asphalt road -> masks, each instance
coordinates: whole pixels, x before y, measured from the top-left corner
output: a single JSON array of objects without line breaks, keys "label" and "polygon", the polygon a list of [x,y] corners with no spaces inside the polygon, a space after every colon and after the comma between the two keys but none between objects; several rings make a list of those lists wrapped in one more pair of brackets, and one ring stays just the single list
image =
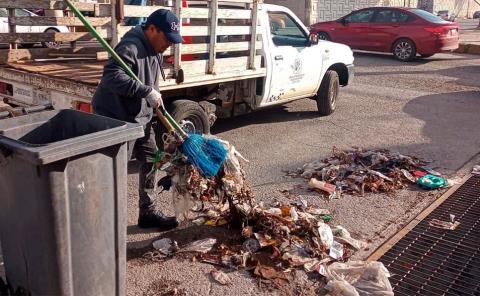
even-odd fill
[{"label": "asphalt road", "polygon": [[[285,177],[285,171],[297,168],[308,162],[329,156],[332,147],[347,148],[356,146],[368,149],[383,148],[421,157],[432,161],[431,166],[451,177],[463,176],[480,151],[480,79],[480,56],[452,54],[439,54],[428,59],[407,63],[398,62],[388,55],[356,53],[356,77],[353,84],[342,89],[336,112],[329,117],[319,117],[313,100],[302,100],[285,105],[232,119],[219,121],[213,130],[218,136],[231,142],[250,162],[245,167],[247,177],[258,199],[270,203],[276,200],[289,201],[279,191],[283,189],[291,189],[298,184],[305,187],[307,181]],[[174,286],[188,295],[264,295],[281,294],[277,291],[267,292],[258,288],[257,282],[246,273],[236,272],[230,274],[235,284],[226,287],[213,283],[208,274],[213,266],[177,259],[158,262],[143,258],[153,239],[165,236],[174,237],[184,242],[210,235],[229,235],[222,230],[201,230],[183,229],[170,233],[142,232],[136,226],[136,196],[137,176],[132,165],[129,181],[129,253],[127,281],[128,295],[151,295],[164,293]],[[363,259],[398,229],[441,194],[441,192],[424,192],[415,189],[401,191],[394,195],[369,195],[362,197],[347,196],[328,202],[318,195],[301,188],[293,191],[292,199],[302,198],[313,204],[328,208],[335,214],[332,224],[345,226],[354,237],[370,242],[369,249],[357,254],[356,258]],[[296,294],[302,286],[306,295],[313,294],[319,282],[318,278],[307,278],[304,273],[299,272],[291,290]],[[159,198],[159,207],[168,213],[173,213],[169,194]]]}]

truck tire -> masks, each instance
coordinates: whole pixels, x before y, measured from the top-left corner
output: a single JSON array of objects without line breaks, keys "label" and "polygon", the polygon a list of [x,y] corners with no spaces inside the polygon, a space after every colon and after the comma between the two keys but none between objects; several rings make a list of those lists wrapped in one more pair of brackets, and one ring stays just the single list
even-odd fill
[{"label": "truck tire", "polygon": [[[167,109],[172,117],[178,122],[187,133],[193,133],[210,134],[210,126],[208,116],[202,107],[196,102],[188,100],[176,100],[167,106]],[[162,136],[166,131],[166,129],[158,119],[154,125],[157,145],[159,148],[163,148],[163,143]]]},{"label": "truck tire", "polygon": [[319,40],[321,40],[330,41],[331,39],[328,33],[321,31],[322,32],[318,32],[317,35]]},{"label": "truck tire", "polygon": [[[61,47],[62,42],[57,42],[53,41],[51,42],[42,42],[42,46],[45,48],[50,48],[57,49]],[[49,28],[43,33],[57,33],[60,31],[55,28]]]},{"label": "truck tire", "polygon": [[339,77],[337,72],[333,70],[328,70],[325,74],[319,89],[316,96],[316,99],[318,111],[322,116],[326,116],[331,114],[335,111],[337,98],[338,96],[340,86]]}]

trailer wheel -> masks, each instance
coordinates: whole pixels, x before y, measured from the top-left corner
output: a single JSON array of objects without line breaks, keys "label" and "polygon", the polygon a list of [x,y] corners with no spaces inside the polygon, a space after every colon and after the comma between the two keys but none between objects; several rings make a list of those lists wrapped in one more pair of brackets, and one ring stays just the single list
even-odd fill
[{"label": "trailer wheel", "polygon": [[338,96],[340,86],[338,73],[333,70],[328,70],[325,74],[319,89],[316,96],[316,99],[318,111],[322,116],[326,116],[331,114],[335,111],[337,98]]},{"label": "trailer wheel", "polygon": [[[62,43],[63,42],[50,41],[52,42],[42,42],[42,46],[46,48],[59,49]],[[43,33],[57,33],[60,31],[55,28],[49,28]]]},{"label": "trailer wheel", "polygon": [[[207,114],[201,106],[196,102],[188,100],[177,100],[168,105],[167,109],[172,117],[178,122],[187,133],[210,134],[210,126]],[[163,145],[162,135],[166,133],[166,129],[158,119],[155,125],[155,130],[157,146],[162,149]]]}]

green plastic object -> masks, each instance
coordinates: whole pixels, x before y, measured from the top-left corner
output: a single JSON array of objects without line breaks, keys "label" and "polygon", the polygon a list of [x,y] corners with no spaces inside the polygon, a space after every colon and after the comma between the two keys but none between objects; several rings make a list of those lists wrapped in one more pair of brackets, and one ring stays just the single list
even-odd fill
[{"label": "green plastic object", "polygon": [[161,160],[163,156],[163,151],[161,150],[157,150],[156,154],[154,159],[153,166],[155,169],[159,169],[157,167],[157,162],[158,164]]},{"label": "green plastic object", "polygon": [[324,223],[325,222],[329,222],[334,218],[330,215],[327,215],[323,216]]},{"label": "green plastic object", "polygon": [[436,176],[429,174],[419,178],[416,182],[423,188],[432,190],[444,187],[447,185],[447,180],[441,177]]}]

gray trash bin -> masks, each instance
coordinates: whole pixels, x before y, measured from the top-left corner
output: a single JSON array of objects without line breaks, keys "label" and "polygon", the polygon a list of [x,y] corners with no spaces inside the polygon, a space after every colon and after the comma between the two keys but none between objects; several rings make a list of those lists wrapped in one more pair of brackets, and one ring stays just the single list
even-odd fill
[{"label": "gray trash bin", "polygon": [[125,294],[126,237],[127,142],[143,136],[143,129],[140,125],[132,124],[104,117],[72,110],[55,110],[0,121],[0,232],[7,279],[14,289],[21,287],[34,295],[121,295]]}]

